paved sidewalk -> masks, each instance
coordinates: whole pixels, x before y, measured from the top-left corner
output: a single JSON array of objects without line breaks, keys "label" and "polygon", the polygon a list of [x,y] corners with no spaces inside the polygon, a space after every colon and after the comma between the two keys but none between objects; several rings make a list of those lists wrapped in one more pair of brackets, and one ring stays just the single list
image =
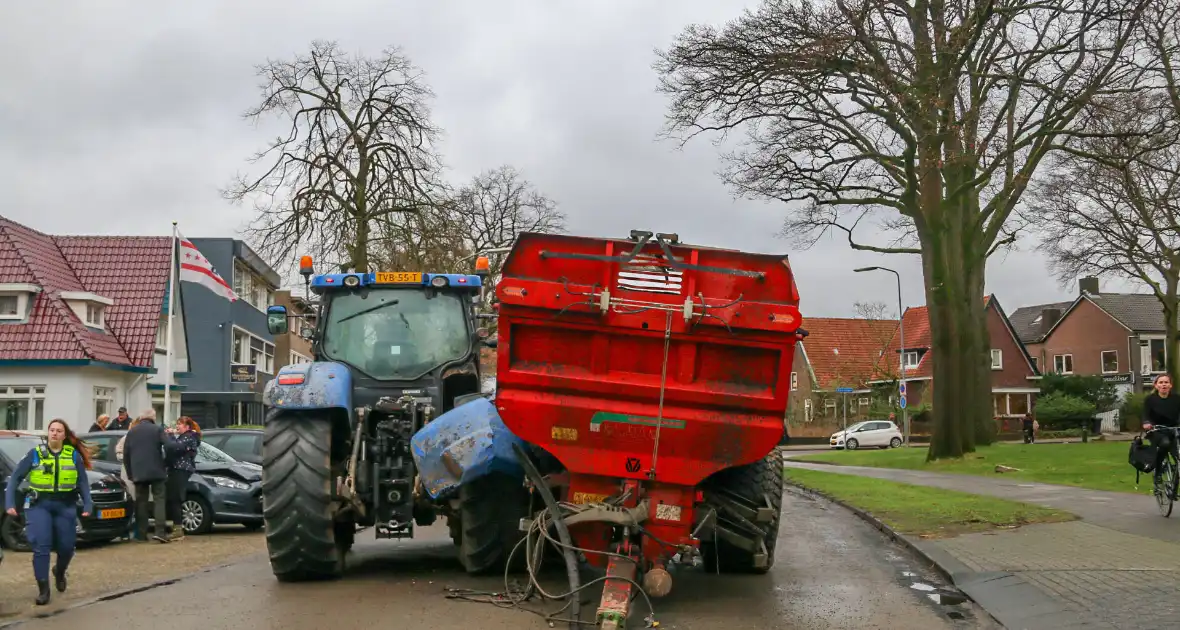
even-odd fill
[{"label": "paved sidewalk", "polygon": [[1180,506],[1172,519],[1160,517],[1152,497],[984,477],[901,470],[786,462],[788,478],[791,468],[870,477],[1010,499],[1069,511],[1080,516],[1082,521],[1026,526],[1013,530],[963,535],[949,539],[907,540],[951,574],[955,584],[1008,628],[1029,630],[1057,628],[1110,629],[1156,627],[1180,627],[1180,521]]}]

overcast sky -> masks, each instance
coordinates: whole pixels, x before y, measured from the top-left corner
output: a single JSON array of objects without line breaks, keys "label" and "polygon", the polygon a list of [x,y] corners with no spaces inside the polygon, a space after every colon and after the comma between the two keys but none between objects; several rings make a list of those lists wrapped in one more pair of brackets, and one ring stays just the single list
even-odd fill
[{"label": "overcast sky", "polygon": [[[413,2],[405,0],[135,2],[106,0],[102,2],[4,3],[0,17],[0,177],[5,192],[0,214],[48,233],[166,235],[173,219],[189,237],[236,235],[250,217],[245,209],[223,202],[218,192],[270,135],[245,123],[239,114],[257,100],[256,63],[304,52],[312,39],[335,39],[347,50],[376,54],[387,45],[398,45],[424,71],[436,94],[435,121],[446,130],[444,152],[456,182],[483,170],[510,163],[563,207],[573,233],[624,236],[631,228],[679,233],[685,242],[790,254],[807,316],[850,316],[855,300],[896,303],[894,279],[888,273],[853,274],[854,267],[881,264],[901,270],[906,306],[924,303],[918,258],[855,253],[839,237],[802,252],[776,237],[786,208],[761,202],[735,201],[715,174],[720,165],[716,148],[702,140],[682,149],[656,140],[667,101],[656,90],[653,49],[666,47],[687,23],[722,23],[753,3],[740,0],[480,1]],[[1072,298],[1077,289],[1058,287],[1037,254],[1023,250],[990,261],[987,287],[1008,308]]]}]

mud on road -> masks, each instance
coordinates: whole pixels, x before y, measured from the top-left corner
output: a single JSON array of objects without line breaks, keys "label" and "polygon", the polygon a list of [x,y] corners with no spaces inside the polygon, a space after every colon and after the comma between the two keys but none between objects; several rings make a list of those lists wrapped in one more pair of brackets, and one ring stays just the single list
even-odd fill
[{"label": "mud on road", "polygon": [[163,580],[185,576],[202,569],[237,562],[249,557],[265,553],[265,540],[262,532],[248,532],[242,527],[228,526],[203,535],[188,536],[181,541],[167,544],[121,542],[80,546],[68,572],[69,588],[63,595],[53,591],[50,606],[39,607],[32,605],[37,592],[32,570],[32,554],[5,550],[3,562],[0,566],[0,624],[35,614],[50,613],[110,593],[146,585]]},{"label": "mud on road", "polygon": [[[367,629],[392,625],[409,630],[526,630],[552,627],[542,618],[519,610],[446,598],[448,587],[489,591],[503,591],[503,577],[471,578],[462,572],[444,524],[419,529],[416,540],[401,542],[373,541],[369,533],[359,536],[345,579],[327,583],[281,584],[274,579],[264,555],[168,585],[21,624],[20,630],[76,630],[101,620],[101,626],[131,630],[157,630],[165,617],[169,630],[204,630],[229,627],[284,630]],[[790,492],[786,497],[775,568],[766,576],[715,576],[691,568],[677,573],[671,595],[654,601],[660,627],[674,630],[853,629],[993,629],[999,627],[971,604],[940,605],[930,595],[946,584],[874,529],[838,506]],[[559,566],[545,576],[546,588],[556,593],[565,591]],[[640,628],[645,613],[639,598],[629,627]],[[591,619],[598,600],[584,607],[584,618]],[[148,551],[160,554],[169,549],[161,545]],[[81,574],[72,583],[83,589]]]}]

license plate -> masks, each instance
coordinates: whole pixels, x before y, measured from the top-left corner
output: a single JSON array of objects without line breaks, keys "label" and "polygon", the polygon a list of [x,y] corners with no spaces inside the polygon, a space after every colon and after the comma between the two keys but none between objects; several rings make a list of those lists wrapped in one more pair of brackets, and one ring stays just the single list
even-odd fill
[{"label": "license plate", "polygon": [[117,509],[105,509],[99,511],[99,520],[123,518],[126,514],[126,511],[122,507]]},{"label": "license plate", "polygon": [[379,272],[375,274],[375,282],[381,284],[406,283],[416,283],[420,284],[422,281],[423,274],[419,272]]}]

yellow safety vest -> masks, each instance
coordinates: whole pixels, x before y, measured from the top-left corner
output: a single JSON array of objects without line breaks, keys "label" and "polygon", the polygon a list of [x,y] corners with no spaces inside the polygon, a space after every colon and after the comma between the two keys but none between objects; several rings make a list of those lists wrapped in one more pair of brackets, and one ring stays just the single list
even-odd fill
[{"label": "yellow safety vest", "polygon": [[78,475],[74,458],[75,448],[69,445],[63,445],[61,452],[55,456],[45,445],[37,446],[32,468],[27,477],[30,489],[40,493],[70,492],[76,490]]}]

